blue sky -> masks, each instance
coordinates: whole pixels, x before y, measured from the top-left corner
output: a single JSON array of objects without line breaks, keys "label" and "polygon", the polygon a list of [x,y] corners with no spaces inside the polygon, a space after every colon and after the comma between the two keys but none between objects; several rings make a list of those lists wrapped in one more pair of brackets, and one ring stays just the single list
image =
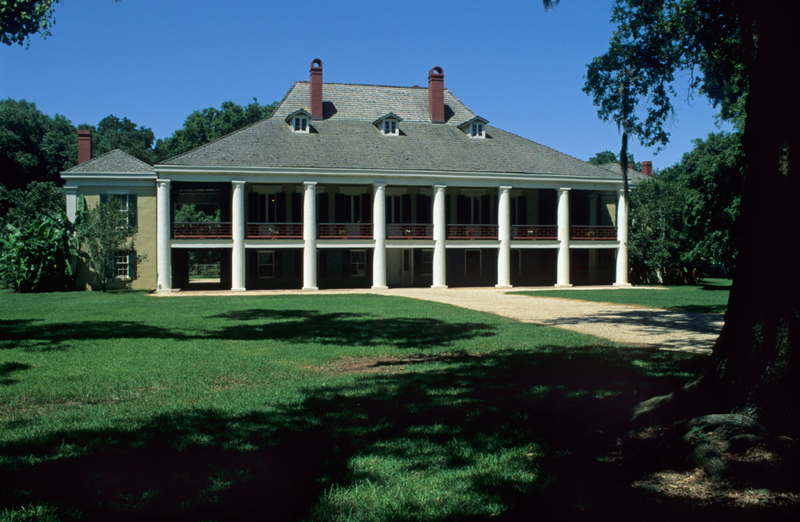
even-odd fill
[{"label": "blue sky", "polygon": [[[96,124],[110,113],[154,130],[157,139],[170,136],[191,112],[230,100],[245,106],[255,96],[262,105],[281,99],[295,80],[308,80],[310,63],[315,57],[323,60],[325,82],[406,86],[427,84],[427,73],[434,65],[444,68],[445,87],[490,124],[583,160],[602,150],[619,150],[620,137],[615,124],[600,122],[588,96],[582,92],[586,64],[605,51],[614,26],[609,22],[613,0],[565,0],[554,10],[545,12],[539,0],[513,1],[367,0],[329,1],[201,0],[66,0],[56,7],[56,24],[49,39],[32,38],[29,47],[0,47],[0,98],[27,99],[47,114],[63,114],[75,124]],[[670,123],[671,143],[657,155],[634,142],[630,148],[638,161],[651,159],[656,170],[676,163],[692,147],[691,140],[719,130],[713,120],[715,111],[705,99],[696,95],[689,103],[678,102],[675,120]],[[684,84],[677,85],[683,98],[688,94]]]}]

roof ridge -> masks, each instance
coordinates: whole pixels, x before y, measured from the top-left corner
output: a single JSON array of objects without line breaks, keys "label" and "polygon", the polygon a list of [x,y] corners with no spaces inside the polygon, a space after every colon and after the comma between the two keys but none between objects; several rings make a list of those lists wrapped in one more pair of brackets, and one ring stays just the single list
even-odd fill
[{"label": "roof ridge", "polygon": [[94,163],[106,157],[115,153],[120,153],[137,162],[153,170],[153,166],[147,163],[119,148],[115,148],[82,163],[76,165],[63,172],[70,172],[79,167],[82,167],[92,163]]}]

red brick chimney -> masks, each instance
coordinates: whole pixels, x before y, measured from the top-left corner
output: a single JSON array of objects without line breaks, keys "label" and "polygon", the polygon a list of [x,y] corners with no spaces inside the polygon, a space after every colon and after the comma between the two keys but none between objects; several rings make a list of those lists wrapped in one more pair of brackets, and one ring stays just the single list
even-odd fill
[{"label": "red brick chimney", "polygon": [[78,130],[78,165],[88,161],[92,158],[92,132],[89,130]]},{"label": "red brick chimney", "polygon": [[323,118],[322,85],[322,62],[319,58],[312,60],[310,72],[310,109],[313,119],[318,120],[324,119]]},{"label": "red brick chimney", "polygon": [[650,161],[643,161],[641,165],[642,165],[642,174],[652,177],[652,162]]},{"label": "red brick chimney", "polygon": [[429,71],[428,81],[429,109],[430,117],[432,123],[445,123],[444,103],[443,70],[440,66],[436,66]]}]

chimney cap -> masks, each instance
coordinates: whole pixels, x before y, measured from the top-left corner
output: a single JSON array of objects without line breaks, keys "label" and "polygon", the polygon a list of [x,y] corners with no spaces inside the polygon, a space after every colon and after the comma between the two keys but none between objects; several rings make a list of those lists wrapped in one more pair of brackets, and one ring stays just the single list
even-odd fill
[{"label": "chimney cap", "polygon": [[321,69],[323,65],[322,64],[322,60],[318,58],[316,58],[312,60],[311,65],[311,69]]},{"label": "chimney cap", "polygon": [[443,71],[442,67],[438,66],[434,66],[429,72],[429,78],[433,76],[443,76]]}]

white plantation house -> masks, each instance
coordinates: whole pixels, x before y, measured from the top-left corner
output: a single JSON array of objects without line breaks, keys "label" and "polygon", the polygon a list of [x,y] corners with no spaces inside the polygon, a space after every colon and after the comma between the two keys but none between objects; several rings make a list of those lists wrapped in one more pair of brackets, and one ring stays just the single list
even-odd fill
[{"label": "white plantation house", "polygon": [[[91,134],[80,130],[79,165],[62,173],[68,196],[69,217],[111,195],[137,212],[137,254],[147,254],[136,275],[124,255],[118,261],[119,279],[133,278],[133,287],[167,292],[197,286],[190,277],[190,258],[212,255],[220,269],[216,287],[233,290],[415,286],[421,287],[627,284],[627,213],[621,197],[621,173],[592,165],[489,125],[489,120],[473,113],[443,86],[444,72],[439,66],[429,71],[427,88],[322,83],[322,61],[313,60],[308,82],[295,82],[270,118],[152,167],[118,150],[91,159]],[[177,222],[176,211],[186,204],[219,210],[219,222]],[[79,285],[91,285],[91,273],[84,271]]]}]

